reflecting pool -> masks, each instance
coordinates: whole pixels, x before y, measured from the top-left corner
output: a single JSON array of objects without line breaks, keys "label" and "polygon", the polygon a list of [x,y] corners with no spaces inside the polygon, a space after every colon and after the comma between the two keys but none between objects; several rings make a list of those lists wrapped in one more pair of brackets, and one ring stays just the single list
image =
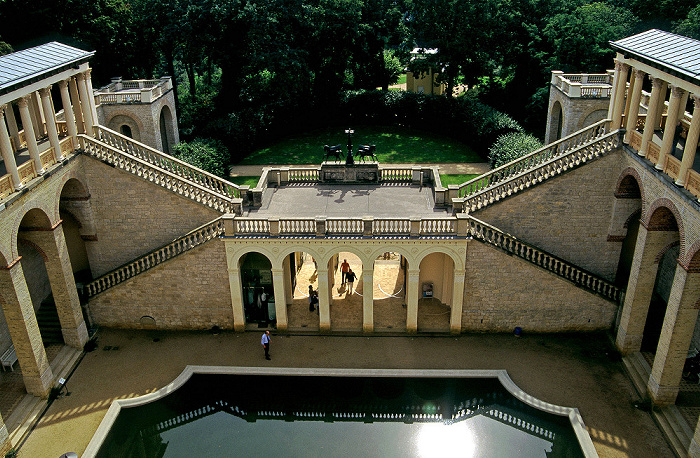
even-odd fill
[{"label": "reflecting pool", "polygon": [[498,378],[400,377],[200,374],[195,372],[183,385],[158,400],[135,407],[122,407],[96,455],[101,457],[278,456],[304,457],[317,456],[343,457],[347,456],[416,457],[458,456],[489,457],[576,457],[584,455],[568,415],[544,412],[520,401],[504,388]]}]

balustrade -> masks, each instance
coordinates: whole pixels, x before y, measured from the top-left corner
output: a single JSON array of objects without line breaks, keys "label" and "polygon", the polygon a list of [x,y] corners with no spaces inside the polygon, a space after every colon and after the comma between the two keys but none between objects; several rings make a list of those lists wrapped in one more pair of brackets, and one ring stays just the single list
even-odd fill
[{"label": "balustrade", "polygon": [[288,178],[289,182],[318,182],[320,179],[320,170],[316,168],[311,169],[309,168],[289,168],[289,176]]},{"label": "balustrade", "polygon": [[312,218],[299,218],[297,219],[280,219],[279,224],[279,228],[280,234],[288,235],[299,234],[315,234],[315,220]]},{"label": "balustrade", "polygon": [[[234,199],[230,194],[226,195],[215,190],[221,188],[212,186],[206,187],[188,178],[193,176],[183,173],[190,169],[198,170],[191,167],[184,167],[176,174],[164,168],[135,156],[125,153],[121,148],[106,144],[96,139],[81,134],[79,138],[80,144],[84,151],[91,155],[116,167],[129,172],[179,194],[203,204],[223,213],[241,213],[241,199]],[[151,160],[157,157],[156,155],[152,155]],[[168,165],[166,161],[162,161],[163,164]],[[146,154],[151,152],[145,149]],[[121,145],[117,140],[116,144]],[[100,126],[100,130],[105,129]]]},{"label": "balustrade", "polygon": [[40,159],[43,169],[45,170],[49,167],[57,162],[53,147],[50,147],[49,149],[41,153],[40,154]]},{"label": "balustrade", "polygon": [[0,199],[3,199],[14,192],[14,186],[11,175],[8,174],[0,177]]},{"label": "balustrade", "polygon": [[168,244],[156,249],[133,261],[119,267],[86,285],[88,296],[92,297],[130,278],[178,255],[220,236],[224,234],[224,225],[223,218],[219,217],[213,221],[193,230],[181,237]]},{"label": "balustrade", "polygon": [[396,218],[377,218],[379,219],[374,219],[372,229],[373,233],[377,235],[410,235],[410,220],[406,218],[402,219]]},{"label": "balustrade", "polygon": [[363,230],[363,222],[361,218],[355,219],[348,219],[345,218],[341,219],[326,219],[326,230],[327,234],[362,234]]},{"label": "balustrade", "polygon": [[35,167],[35,163],[32,159],[23,164],[18,167],[18,172],[21,184],[23,185],[30,181],[37,176],[37,172]]},{"label": "balustrade", "polygon": [[98,90],[95,94],[95,105],[104,104],[129,103],[139,102],[146,103],[154,102],[157,99],[169,89],[169,79],[162,79],[160,80],[137,80],[127,81],[117,80],[110,84]]},{"label": "balustrade", "polygon": [[505,197],[521,191],[533,185],[609,152],[618,146],[620,141],[618,132],[606,133],[607,119],[584,130],[546,146],[528,155],[524,156],[465,183],[460,186],[460,194],[463,198],[452,199],[456,208],[462,207],[462,211],[468,213]]},{"label": "balustrade", "polygon": [[668,175],[674,180],[675,180],[679,177],[681,161],[673,156],[668,155],[665,159],[665,163],[663,168],[664,172]]},{"label": "balustrade", "polygon": [[380,168],[380,180],[387,182],[411,182],[413,177],[413,173],[412,168]]}]

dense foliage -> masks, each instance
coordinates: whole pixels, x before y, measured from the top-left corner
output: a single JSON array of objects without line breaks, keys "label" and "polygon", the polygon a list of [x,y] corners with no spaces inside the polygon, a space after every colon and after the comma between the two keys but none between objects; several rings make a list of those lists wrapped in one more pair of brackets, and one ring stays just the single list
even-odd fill
[{"label": "dense foliage", "polygon": [[488,158],[490,165],[495,168],[508,163],[518,158],[526,155],[542,147],[542,143],[536,138],[529,134],[521,132],[514,132],[500,136],[489,149]]},{"label": "dense foliage", "polygon": [[230,161],[227,149],[220,141],[212,139],[205,139],[197,138],[188,143],[183,141],[177,144],[174,148],[174,156],[197,167],[217,176],[224,177],[228,177],[228,165]]},{"label": "dense foliage", "polygon": [[[97,52],[92,61],[95,88],[119,74],[126,79],[159,77],[166,74],[175,78],[182,138],[211,137],[225,142],[236,161],[261,142],[301,129],[305,130],[333,122],[350,123],[362,118],[384,118],[393,112],[402,124],[414,123],[413,116],[457,137],[514,128],[514,119],[532,133],[543,134],[551,70],[570,72],[602,72],[612,67],[614,54],[607,42],[654,27],[700,38],[700,8],[695,0],[480,0],[268,0],[259,3],[252,0],[33,0],[30,7],[25,0],[0,0],[0,15],[3,25],[0,53],[24,48],[55,40]],[[433,102],[427,98],[374,94],[373,88],[388,88],[403,67],[421,67],[408,58],[412,47],[435,47],[440,51],[421,63],[438,70],[440,80],[450,89],[460,83],[470,87],[469,99],[459,103],[448,100]],[[470,121],[474,131],[454,128],[459,116],[478,118],[485,113],[487,117]],[[397,107],[409,110],[410,115],[400,113]],[[508,115],[495,114],[488,106]]]}]

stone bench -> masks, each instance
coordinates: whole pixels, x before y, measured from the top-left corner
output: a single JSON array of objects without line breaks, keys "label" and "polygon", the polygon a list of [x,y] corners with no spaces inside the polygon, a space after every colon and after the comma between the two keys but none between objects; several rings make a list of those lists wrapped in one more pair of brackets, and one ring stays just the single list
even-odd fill
[{"label": "stone bench", "polygon": [[10,346],[10,347],[0,358],[0,362],[4,371],[7,366],[14,372],[13,365],[16,361],[17,363],[17,358],[14,346]]}]

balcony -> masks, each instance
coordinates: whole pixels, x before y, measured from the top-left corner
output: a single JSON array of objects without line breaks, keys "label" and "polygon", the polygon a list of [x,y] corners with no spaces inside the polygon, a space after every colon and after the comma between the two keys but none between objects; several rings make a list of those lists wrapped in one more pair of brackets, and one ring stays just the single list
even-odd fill
[{"label": "balcony", "polygon": [[560,71],[552,71],[552,83],[570,98],[610,98],[612,90],[612,84],[614,72],[611,70],[604,74],[566,74]]},{"label": "balcony", "polygon": [[151,103],[160,97],[168,91],[172,89],[172,82],[170,77],[165,77],[155,80],[123,80],[120,78],[114,78],[110,84],[98,89],[94,94],[95,100],[95,105],[108,104],[139,103]]}]

